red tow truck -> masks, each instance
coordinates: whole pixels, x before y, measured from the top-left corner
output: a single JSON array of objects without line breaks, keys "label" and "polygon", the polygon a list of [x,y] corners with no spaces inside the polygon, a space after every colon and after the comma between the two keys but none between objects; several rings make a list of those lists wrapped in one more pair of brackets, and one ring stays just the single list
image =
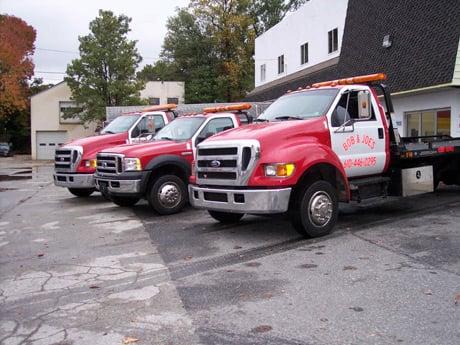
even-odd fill
[{"label": "red tow truck", "polygon": [[209,108],[204,109],[202,114],[186,115],[180,117],[159,131],[151,142],[147,143],[119,146],[102,150],[97,155],[97,171],[95,175],[96,184],[100,190],[106,190],[111,200],[119,206],[131,206],[135,204],[142,198],[146,198],[153,209],[158,213],[164,215],[179,212],[184,206],[188,199],[187,185],[196,151],[197,144],[217,133],[246,124],[252,120],[245,111],[251,108],[251,104],[238,104],[234,105]]},{"label": "red tow truck", "polygon": [[[216,135],[198,146],[194,175],[190,179],[189,192],[191,204],[195,207],[206,209],[213,218],[221,222],[237,222],[246,214],[264,214],[289,213],[293,225],[301,234],[311,237],[323,236],[331,232],[337,221],[339,202],[361,201],[366,199],[391,196],[409,196],[433,191],[440,182],[460,185],[460,138],[453,138],[445,135],[401,138],[392,123],[393,106],[388,88],[381,82],[387,78],[382,73],[319,83],[282,96],[268,107],[264,113],[251,125]],[[385,108],[380,104],[376,89],[382,94]]]},{"label": "red tow truck", "polygon": [[57,149],[55,155],[55,162],[54,185],[67,188],[74,195],[80,197],[86,197],[92,194],[96,189],[93,177],[96,169],[96,153],[105,148],[132,142],[141,142],[150,139],[156,132],[174,119],[177,115],[174,110],[177,106],[174,104],[166,104],[164,105],[152,106],[145,109],[140,112],[136,112],[123,114],[111,121],[100,133],[100,135],[78,139],[68,143]]}]

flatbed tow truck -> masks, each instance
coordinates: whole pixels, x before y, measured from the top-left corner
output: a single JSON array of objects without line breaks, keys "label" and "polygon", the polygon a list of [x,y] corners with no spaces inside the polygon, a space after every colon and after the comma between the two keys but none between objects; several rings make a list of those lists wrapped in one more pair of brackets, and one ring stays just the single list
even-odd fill
[{"label": "flatbed tow truck", "polygon": [[[293,225],[301,234],[311,237],[323,236],[331,232],[337,222],[339,202],[360,202],[367,199],[394,196],[402,197],[433,192],[439,183],[460,185],[460,139],[447,136],[400,137],[392,122],[393,107],[388,87],[381,82],[387,78],[385,74],[380,73],[317,83],[280,97],[251,125],[219,134],[198,145],[195,168],[189,184],[190,203],[195,207],[206,209],[212,217],[221,222],[229,223],[238,221],[246,214],[266,214],[289,213]],[[380,103],[377,92],[381,94],[385,108]]]}]

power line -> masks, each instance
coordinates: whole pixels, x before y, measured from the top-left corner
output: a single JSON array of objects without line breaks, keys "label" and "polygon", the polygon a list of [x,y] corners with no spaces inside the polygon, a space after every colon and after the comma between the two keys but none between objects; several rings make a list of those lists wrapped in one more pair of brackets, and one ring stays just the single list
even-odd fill
[{"label": "power line", "polygon": [[35,71],[35,73],[51,74],[66,74],[66,72],[49,71]]},{"label": "power line", "polygon": [[[44,51],[57,53],[70,54],[74,54],[78,55],[81,53],[74,51],[60,50],[54,49],[42,48],[36,47],[35,49],[40,51]],[[153,60],[155,61],[160,59],[158,58],[150,57],[146,56],[141,57],[145,60]]]}]

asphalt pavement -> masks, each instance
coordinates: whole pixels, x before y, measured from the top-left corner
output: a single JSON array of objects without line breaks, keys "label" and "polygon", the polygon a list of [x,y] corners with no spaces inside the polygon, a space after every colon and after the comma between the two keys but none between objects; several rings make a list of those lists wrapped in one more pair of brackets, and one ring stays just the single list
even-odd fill
[{"label": "asphalt pavement", "polygon": [[52,165],[9,158],[0,160],[0,344],[243,344],[460,344],[460,187],[443,186],[436,193],[404,199],[391,199],[364,205],[342,206],[336,232],[321,239],[304,239],[295,232],[286,217],[245,216],[238,225],[220,225],[205,212],[189,208],[176,216],[156,216],[144,201],[132,208],[121,208],[103,200],[97,193],[88,198],[77,198],[51,183]]}]

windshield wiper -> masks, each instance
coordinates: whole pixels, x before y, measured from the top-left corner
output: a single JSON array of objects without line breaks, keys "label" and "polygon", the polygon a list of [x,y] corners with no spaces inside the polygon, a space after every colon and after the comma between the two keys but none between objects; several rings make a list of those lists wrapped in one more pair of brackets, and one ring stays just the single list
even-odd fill
[{"label": "windshield wiper", "polygon": [[303,118],[297,116],[293,116],[288,115],[284,116],[280,116],[273,118],[276,120],[303,120]]},{"label": "windshield wiper", "polygon": [[256,122],[269,122],[269,120],[267,119],[261,118],[257,118],[253,121]]},{"label": "windshield wiper", "polygon": [[174,139],[170,137],[161,137],[157,139],[164,140],[174,141]]},{"label": "windshield wiper", "polygon": [[109,131],[104,131],[103,135],[104,134],[115,134],[115,132]]}]

